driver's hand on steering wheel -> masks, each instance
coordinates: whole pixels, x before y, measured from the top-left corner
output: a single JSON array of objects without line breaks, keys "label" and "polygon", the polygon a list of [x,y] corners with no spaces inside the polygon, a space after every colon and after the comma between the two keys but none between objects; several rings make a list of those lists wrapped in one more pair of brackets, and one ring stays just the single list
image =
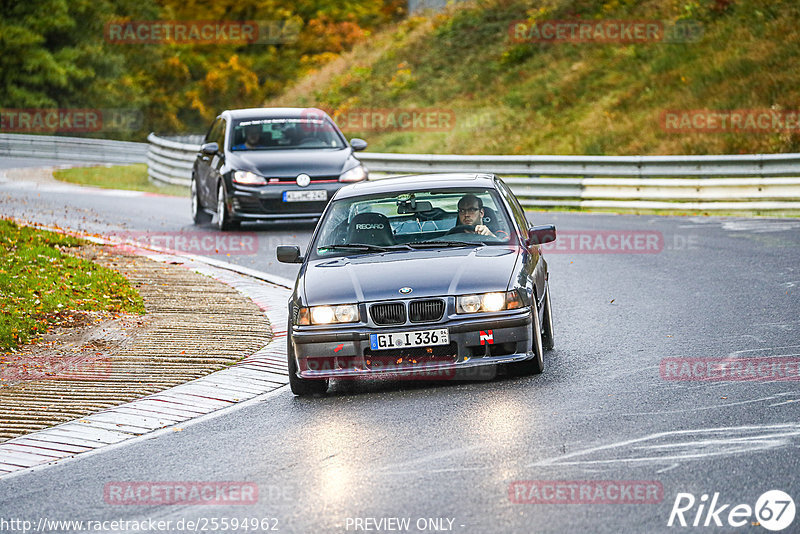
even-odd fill
[{"label": "driver's hand on steering wheel", "polygon": [[478,224],[480,225],[475,226],[474,232],[477,234],[495,237],[493,233],[489,230],[487,226]]}]

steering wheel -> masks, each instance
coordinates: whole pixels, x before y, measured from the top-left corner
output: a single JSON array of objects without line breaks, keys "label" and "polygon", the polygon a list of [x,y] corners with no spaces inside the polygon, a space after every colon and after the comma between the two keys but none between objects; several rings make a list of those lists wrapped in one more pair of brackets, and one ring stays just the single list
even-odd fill
[{"label": "steering wheel", "polygon": [[455,226],[447,231],[445,235],[448,235],[460,233],[474,232],[475,228],[475,225],[461,224]]}]

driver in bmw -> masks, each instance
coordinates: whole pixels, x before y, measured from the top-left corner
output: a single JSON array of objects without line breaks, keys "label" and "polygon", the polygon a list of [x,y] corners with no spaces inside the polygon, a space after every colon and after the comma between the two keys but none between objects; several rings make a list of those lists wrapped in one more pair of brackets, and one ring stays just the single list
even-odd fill
[{"label": "driver in bmw", "polygon": [[486,226],[482,224],[484,216],[483,202],[478,196],[471,194],[467,194],[460,199],[458,203],[458,220],[457,225],[463,225],[474,226],[474,230],[467,233],[476,233],[482,235],[496,237]]}]

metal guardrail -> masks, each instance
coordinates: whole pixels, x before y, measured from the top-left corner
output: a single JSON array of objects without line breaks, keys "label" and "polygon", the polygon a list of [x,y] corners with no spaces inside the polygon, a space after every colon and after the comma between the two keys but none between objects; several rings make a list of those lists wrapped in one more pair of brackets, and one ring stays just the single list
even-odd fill
[{"label": "metal guardrail", "polygon": [[122,164],[141,163],[145,161],[148,148],[148,143],[140,143],[87,138],[17,134],[0,134],[0,157],[32,158],[49,159],[70,162],[97,164]]},{"label": "metal guardrail", "polygon": [[[531,207],[559,207],[737,211],[800,211],[800,154],[696,156],[474,156],[362,153],[357,156],[369,167],[374,179],[400,174],[458,172],[491,172],[502,176],[524,205]],[[201,141],[200,135],[169,139],[150,134],[146,144],[94,139],[10,134],[0,134],[0,156],[31,157],[90,163],[148,163],[148,176],[153,182],[189,186],[192,166]]]},{"label": "metal guardrail", "polygon": [[486,156],[381,154],[365,153],[361,159],[370,163],[370,169],[385,172],[411,172],[415,173],[480,171],[506,175],[545,176],[594,176],[646,178],[657,177],[725,177],[742,176],[753,177],[800,176],[800,154],[695,156]]},{"label": "metal guardrail", "polygon": [[152,182],[189,186],[191,181],[192,168],[198,152],[201,140],[201,136],[195,136],[195,143],[189,142],[191,138],[180,138],[176,140],[157,137],[152,133],[148,136],[149,146],[147,153],[148,175]]},{"label": "metal guardrail", "polygon": [[[476,156],[367,153],[358,154],[376,179],[375,173],[400,174],[462,172],[490,172],[501,175],[524,205],[531,207],[555,207],[713,210],[782,211],[800,210],[800,154],[696,156]],[[189,185],[192,165],[199,146],[160,138],[152,134],[148,138],[151,145],[148,158],[150,176],[155,181]]]}]

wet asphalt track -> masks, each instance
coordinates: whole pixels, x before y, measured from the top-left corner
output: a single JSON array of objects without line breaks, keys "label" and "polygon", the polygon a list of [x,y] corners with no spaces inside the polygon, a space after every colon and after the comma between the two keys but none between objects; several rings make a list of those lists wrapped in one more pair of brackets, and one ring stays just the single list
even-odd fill
[{"label": "wet asphalt track", "polygon": [[[146,520],[171,521],[169,532],[187,532],[186,520],[197,520],[211,532],[213,518],[277,518],[262,524],[279,532],[471,532],[768,532],[751,516],[741,528],[726,524],[731,505],[718,516],[726,527],[666,527],[677,493],[718,495],[718,505],[754,504],[763,491],[778,489],[800,499],[800,388],[797,381],[698,381],[665,379],[662,372],[676,358],[742,358],[773,363],[800,357],[800,220],[672,217],[530,212],[533,223],[555,223],[566,241],[571,232],[596,239],[596,232],[650,232],[660,245],[646,253],[551,251],[545,255],[550,266],[557,347],[545,356],[545,374],[526,378],[501,377],[488,382],[339,382],[325,398],[295,399],[286,387],[271,397],[163,435],[0,481],[0,520],[140,520],[139,532],[156,532]],[[199,230],[190,225],[188,199],[110,194],[74,188],[55,191],[0,182],[0,215],[98,233],[142,230],[167,234]],[[116,481],[247,481],[259,488],[257,504],[137,506],[107,504],[103,486]],[[646,481],[660,488],[656,502],[567,504],[568,485],[558,494],[541,489],[549,504],[517,503],[536,494],[513,481],[624,481]],[[306,244],[314,225],[270,224],[243,228],[259,245],[245,251],[213,253],[217,258],[291,278],[297,267],[278,264],[273,256],[276,244]],[[410,519],[408,530],[386,518]],[[783,532],[800,532],[799,518]],[[699,507],[684,513],[690,525]],[[134,531],[130,523],[117,525],[117,531]]]}]

